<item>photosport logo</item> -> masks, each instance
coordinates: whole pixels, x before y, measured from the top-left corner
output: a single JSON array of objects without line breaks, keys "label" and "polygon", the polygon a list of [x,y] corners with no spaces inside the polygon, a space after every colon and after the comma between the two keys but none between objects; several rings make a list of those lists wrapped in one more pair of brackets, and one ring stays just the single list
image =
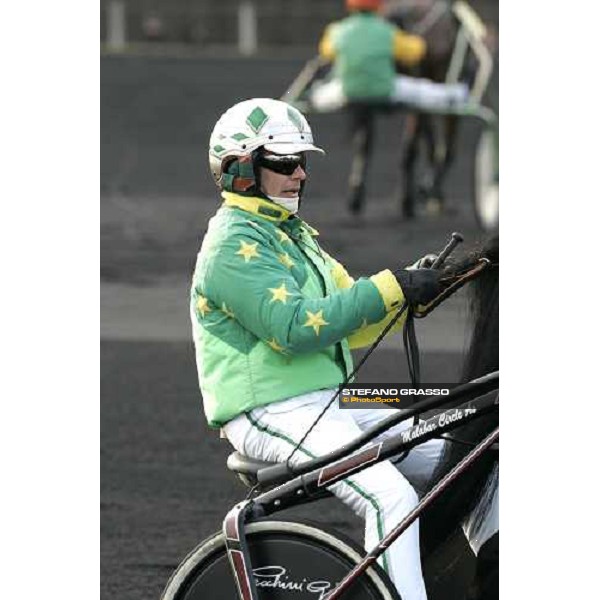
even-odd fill
[{"label": "photosport logo", "polygon": [[376,408],[383,408],[392,406],[405,408],[427,397],[435,397],[448,396],[454,384],[440,383],[429,383],[416,386],[409,384],[399,384],[378,384],[354,384],[350,386],[340,386],[340,390],[338,403],[340,407],[346,409],[371,407]]}]

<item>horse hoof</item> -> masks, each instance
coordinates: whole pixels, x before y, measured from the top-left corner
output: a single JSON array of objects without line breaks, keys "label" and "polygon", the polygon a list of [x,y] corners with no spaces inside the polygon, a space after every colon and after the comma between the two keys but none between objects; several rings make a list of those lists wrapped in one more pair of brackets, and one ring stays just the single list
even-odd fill
[{"label": "horse hoof", "polygon": [[348,193],[347,198],[347,204],[349,212],[354,215],[357,215],[362,212],[364,204],[365,195],[365,191],[364,186],[359,186],[357,187],[351,186]]}]

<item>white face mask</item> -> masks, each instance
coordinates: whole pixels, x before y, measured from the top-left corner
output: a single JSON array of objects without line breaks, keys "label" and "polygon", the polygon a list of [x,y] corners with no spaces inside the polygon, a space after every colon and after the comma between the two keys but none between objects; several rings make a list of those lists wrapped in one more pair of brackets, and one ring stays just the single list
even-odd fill
[{"label": "white face mask", "polygon": [[293,214],[297,213],[299,206],[299,196],[293,197],[294,198],[282,197],[268,196],[270,200],[281,206]]}]

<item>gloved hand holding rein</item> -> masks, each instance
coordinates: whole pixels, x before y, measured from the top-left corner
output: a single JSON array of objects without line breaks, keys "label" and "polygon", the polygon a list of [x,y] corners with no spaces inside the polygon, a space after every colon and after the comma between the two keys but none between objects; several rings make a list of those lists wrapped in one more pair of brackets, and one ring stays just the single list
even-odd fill
[{"label": "gloved hand holding rein", "polygon": [[[449,287],[456,286],[462,279],[463,283],[458,285],[457,290],[468,280],[475,278],[477,281],[471,292],[477,294],[479,289],[488,289],[490,280],[497,280],[498,276],[496,270],[499,262],[498,239],[497,235],[486,241],[485,245],[471,250],[467,255],[460,258],[448,258],[439,269],[419,268],[420,265],[428,263],[424,262],[435,255],[427,255],[408,268],[395,271],[394,274],[406,298],[411,305],[419,304],[423,305],[428,304]],[[467,280],[463,280],[474,269],[481,265],[482,260],[486,260],[488,264],[487,268],[471,274]]]},{"label": "gloved hand holding rein", "polygon": [[425,268],[415,268],[411,267],[407,269],[400,269],[394,272],[396,278],[408,303],[414,306],[427,304],[441,293],[445,287],[441,280],[443,279],[444,273],[437,270]]}]

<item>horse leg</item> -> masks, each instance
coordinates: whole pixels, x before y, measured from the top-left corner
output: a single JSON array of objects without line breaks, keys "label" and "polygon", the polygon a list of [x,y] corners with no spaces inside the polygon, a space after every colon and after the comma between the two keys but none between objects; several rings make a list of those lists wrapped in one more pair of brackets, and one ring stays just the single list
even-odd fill
[{"label": "horse leg", "polygon": [[443,117],[442,124],[442,137],[437,142],[434,152],[434,158],[433,163],[434,167],[432,189],[431,188],[432,197],[438,201],[440,210],[444,209],[445,194],[444,189],[445,182],[450,168],[454,161],[457,146],[458,118],[454,115]]},{"label": "horse leg", "polygon": [[352,214],[358,214],[362,211],[364,200],[366,179],[368,167],[370,162],[374,131],[374,111],[366,107],[353,107],[351,114],[352,138],[353,156],[349,180],[348,208]]},{"label": "horse leg", "polygon": [[421,132],[422,124],[421,126],[422,119],[419,115],[413,114],[409,114],[406,118],[405,133],[407,141],[404,154],[401,165],[403,187],[400,204],[401,214],[404,219],[413,219],[415,215],[415,206],[418,194],[416,175],[416,166],[419,148],[419,139]]},{"label": "horse leg", "polygon": [[427,115],[422,115],[422,136],[425,142],[426,151],[428,162],[428,168],[427,179],[422,190],[419,190],[426,201],[426,209],[429,214],[439,214],[442,208],[444,199],[441,187],[437,185],[439,173],[446,154],[445,138],[441,138],[437,133],[435,126],[434,117]]},{"label": "horse leg", "polygon": [[499,596],[499,533],[496,533],[488,540],[483,544],[478,554],[476,562],[476,572],[467,594],[466,600],[498,600]]}]

